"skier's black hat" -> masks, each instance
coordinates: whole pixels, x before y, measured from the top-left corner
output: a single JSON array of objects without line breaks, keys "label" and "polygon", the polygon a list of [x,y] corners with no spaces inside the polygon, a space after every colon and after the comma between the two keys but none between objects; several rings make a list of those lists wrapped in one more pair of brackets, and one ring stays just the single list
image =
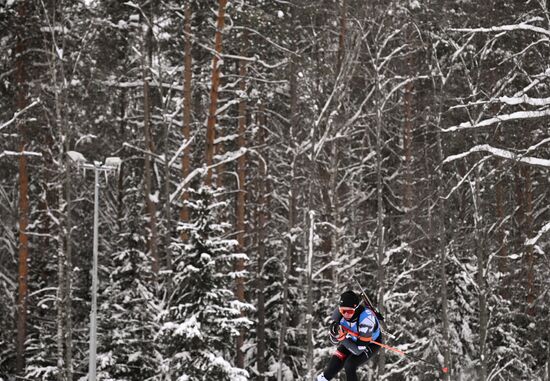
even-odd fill
[{"label": "skier's black hat", "polygon": [[360,299],[358,295],[354,292],[350,290],[341,294],[339,304],[340,307],[346,307],[355,308],[359,305],[360,301]]}]

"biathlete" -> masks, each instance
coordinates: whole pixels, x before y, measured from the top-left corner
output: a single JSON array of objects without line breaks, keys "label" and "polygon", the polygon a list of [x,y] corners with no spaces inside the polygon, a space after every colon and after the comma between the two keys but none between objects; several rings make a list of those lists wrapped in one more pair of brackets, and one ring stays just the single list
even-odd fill
[{"label": "biathlete", "polygon": [[339,306],[333,313],[331,317],[332,322],[330,326],[330,339],[333,344],[338,345],[336,350],[330,359],[323,373],[317,377],[317,381],[325,381],[332,380],[343,367],[345,370],[347,381],[358,381],[357,372],[358,367],[365,363],[377,353],[381,347],[371,341],[382,343],[382,336],[380,328],[380,324],[374,312],[362,305],[359,296],[354,292],[350,290],[343,293],[340,297]]}]

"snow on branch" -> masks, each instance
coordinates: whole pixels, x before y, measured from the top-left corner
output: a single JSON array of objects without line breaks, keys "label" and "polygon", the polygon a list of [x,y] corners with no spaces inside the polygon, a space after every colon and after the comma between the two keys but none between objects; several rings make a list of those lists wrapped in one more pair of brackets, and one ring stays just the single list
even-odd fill
[{"label": "snow on branch", "polygon": [[42,154],[40,153],[28,151],[17,152],[13,151],[4,151],[0,153],[0,158],[2,158],[4,156],[33,156],[42,157]]},{"label": "snow on branch", "polygon": [[526,104],[534,106],[543,106],[550,105],[550,97],[544,98],[533,98],[526,95],[516,97],[506,97],[508,96],[499,97],[499,101],[506,104],[511,105]]},{"label": "snow on branch", "polygon": [[0,131],[5,128],[7,127],[15,121],[18,117],[29,109],[40,103],[40,99],[37,99],[37,100],[27,106],[23,109],[14,113],[13,118],[8,121],[0,125]]},{"label": "snow on branch", "polygon": [[487,152],[494,156],[503,158],[530,165],[543,167],[550,168],[550,160],[546,159],[542,159],[533,157],[527,157],[520,155],[514,153],[503,149],[493,147],[487,144],[472,147],[469,151],[447,157],[442,163],[448,163],[455,160],[465,157],[475,152]]},{"label": "snow on branch", "polygon": [[550,77],[550,68],[547,68],[544,72],[537,74],[533,76],[534,80],[531,81],[526,87],[521,90],[517,91],[513,96],[514,97],[519,97],[521,96],[536,86],[548,77]]},{"label": "snow on branch", "polygon": [[535,237],[527,240],[525,244],[528,246],[532,246],[536,244],[536,243],[540,238],[541,236],[549,231],[550,231],[550,222],[548,222],[538,233]]},{"label": "snow on branch", "polygon": [[3,269],[1,269],[0,272],[0,278],[4,279],[4,280],[11,288],[15,289],[16,285],[17,286],[15,282],[9,277],[4,274]]},{"label": "snow on branch", "polygon": [[[199,46],[217,56],[223,61],[225,58],[256,63],[258,63],[268,69],[275,69],[288,63],[288,59],[283,59],[279,62],[271,64],[266,62],[261,59],[256,55],[252,57],[228,54],[223,53],[221,54],[217,52],[212,48],[208,46],[197,41],[194,43]],[[218,65],[222,64],[220,62]]]},{"label": "snow on branch", "polygon": [[547,143],[550,143],[550,138],[546,138],[534,145],[526,149],[525,153],[526,153],[530,152]]},{"label": "snow on branch", "polygon": [[453,126],[442,130],[442,132],[452,132],[465,129],[469,129],[483,127],[506,121],[538,118],[546,116],[550,116],[550,109],[545,110],[537,111],[521,111],[515,112],[508,114],[500,115],[487,119],[483,120],[479,122],[464,122],[457,126]]},{"label": "snow on branch", "polygon": [[386,104],[392,97],[392,96],[396,91],[405,86],[409,83],[414,82],[421,79],[429,79],[429,77],[425,75],[421,75],[419,76],[411,77],[407,78],[396,85],[384,96],[384,99],[381,107],[383,110]]},{"label": "snow on branch", "polygon": [[[121,89],[130,88],[139,88],[143,87],[143,80],[117,82],[113,80],[106,80],[97,82],[106,86],[113,87]],[[184,86],[166,82],[160,83],[156,80],[149,84],[150,87],[166,89],[171,90],[183,91],[183,87]]]},{"label": "snow on branch", "polygon": [[281,50],[291,54],[295,54],[296,53],[276,43],[268,37],[264,35],[258,31],[249,27],[243,26],[233,26],[233,29],[240,30],[246,30],[253,33],[258,36],[259,36],[264,39],[268,42],[273,46]]},{"label": "snow on branch", "polygon": [[530,31],[550,36],[550,30],[543,28],[524,23],[519,23],[521,24],[496,26],[487,28],[453,28],[449,29],[450,31],[472,33],[491,33],[507,31],[518,31],[516,30],[525,31]]},{"label": "snow on branch", "polygon": [[171,158],[169,162],[168,165],[170,168],[178,158],[183,151],[192,143],[195,137],[196,136],[192,136],[189,140],[183,142],[183,143],[174,155],[172,159]]},{"label": "snow on branch", "polygon": [[198,175],[203,175],[209,169],[206,167],[200,167],[202,168],[197,168],[187,175],[186,178],[181,181],[176,190],[170,196],[170,203],[173,203],[176,199],[176,198],[180,196],[185,187],[192,179]]},{"label": "snow on branch", "polygon": [[218,161],[212,165],[198,168],[195,169],[189,174],[179,183],[177,188],[170,196],[170,203],[173,203],[181,194],[187,184],[195,177],[199,175],[202,175],[208,171],[208,170],[227,163],[234,161],[240,157],[248,152],[248,150],[244,148],[240,148],[239,150],[235,151],[229,152],[223,155],[218,155],[214,158]]}]

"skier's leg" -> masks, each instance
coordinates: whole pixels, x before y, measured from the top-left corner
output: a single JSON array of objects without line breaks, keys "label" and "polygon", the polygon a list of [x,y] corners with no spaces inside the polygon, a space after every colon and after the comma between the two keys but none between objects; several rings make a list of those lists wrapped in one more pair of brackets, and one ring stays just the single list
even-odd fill
[{"label": "skier's leg", "polygon": [[380,347],[376,345],[371,343],[366,346],[367,348],[361,355],[355,356],[348,356],[344,364],[346,375],[346,381],[358,381],[357,370],[359,366],[365,363],[377,353]]},{"label": "skier's leg", "polygon": [[367,361],[369,357],[364,353],[360,353],[362,354],[356,356],[354,355],[348,357],[345,362],[344,365],[346,376],[346,381],[358,381],[357,373],[357,369],[359,366]]},{"label": "skier's leg", "polygon": [[322,375],[318,376],[318,381],[330,380],[337,375],[337,373],[343,368],[345,360],[352,354],[342,345],[340,345],[331,357]]}]

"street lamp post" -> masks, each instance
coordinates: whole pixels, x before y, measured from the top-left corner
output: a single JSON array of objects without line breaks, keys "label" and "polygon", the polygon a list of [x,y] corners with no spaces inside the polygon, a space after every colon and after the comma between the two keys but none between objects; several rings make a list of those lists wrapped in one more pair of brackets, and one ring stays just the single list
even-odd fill
[{"label": "street lamp post", "polygon": [[91,288],[92,301],[90,317],[90,337],[88,381],[96,381],[97,327],[97,299],[98,277],[98,231],[99,209],[99,172],[107,173],[113,171],[118,171],[121,161],[119,157],[110,157],[106,159],[105,164],[96,161],[92,164],[87,163],[82,155],[74,151],[70,151],[69,155],[77,164],[79,168],[94,170],[94,209],[93,232],[93,249],[92,272],[92,290]]}]

